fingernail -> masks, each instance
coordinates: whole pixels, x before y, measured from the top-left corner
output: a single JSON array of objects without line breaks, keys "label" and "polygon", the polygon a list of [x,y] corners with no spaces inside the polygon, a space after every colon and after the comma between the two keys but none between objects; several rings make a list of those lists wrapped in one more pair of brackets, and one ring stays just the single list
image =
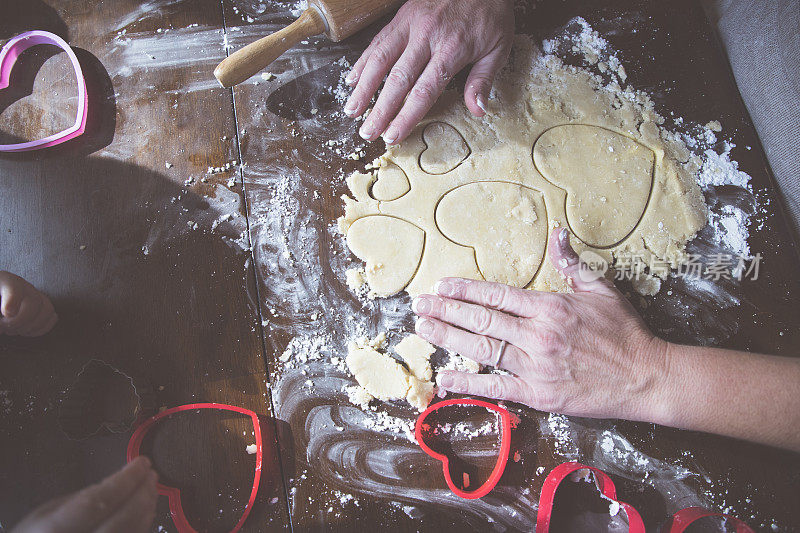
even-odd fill
[{"label": "fingernail", "polygon": [[451,375],[447,374],[445,374],[440,377],[439,381],[439,385],[444,388],[451,387],[454,385],[454,379]]},{"label": "fingernail", "polygon": [[476,99],[477,106],[485,113],[488,113],[486,105],[484,99],[483,95],[479,94]]},{"label": "fingernail", "polygon": [[562,245],[564,245],[568,244],[569,240],[569,234],[566,228],[561,228],[559,236],[559,240]]},{"label": "fingernail", "polygon": [[359,135],[366,140],[370,140],[374,132],[374,127],[371,122],[366,122],[359,131]]},{"label": "fingernail", "polygon": [[441,280],[436,283],[434,287],[434,291],[438,294],[444,296],[453,296],[455,287],[451,283],[446,281]]},{"label": "fingernail", "polygon": [[350,100],[348,100],[344,108],[344,110],[345,114],[352,117],[355,113],[357,106],[357,105],[354,101]]},{"label": "fingernail", "polygon": [[425,314],[429,313],[431,309],[431,305],[427,298],[421,296],[417,296],[412,302],[412,310],[417,314]]},{"label": "fingernail", "polygon": [[434,326],[433,322],[427,319],[422,319],[417,322],[415,328],[416,332],[422,336],[429,336],[433,331]]},{"label": "fingernail", "polygon": [[382,136],[387,145],[391,145],[397,140],[398,134],[397,130],[394,126],[390,126],[387,130]]}]

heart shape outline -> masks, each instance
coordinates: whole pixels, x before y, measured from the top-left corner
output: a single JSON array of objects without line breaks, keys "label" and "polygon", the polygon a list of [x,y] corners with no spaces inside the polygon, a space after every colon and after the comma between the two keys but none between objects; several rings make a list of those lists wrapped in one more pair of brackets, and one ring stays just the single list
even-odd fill
[{"label": "heart shape outline", "polygon": [[85,132],[88,114],[88,96],[85,79],[82,69],[73,49],[61,38],[53,33],[41,30],[33,30],[18,35],[9,40],[0,51],[0,90],[8,88],[10,83],[10,75],[19,56],[29,48],[38,45],[47,44],[56,46],[65,51],[73,67],[78,87],[78,105],[75,123],[66,129],[38,140],[11,144],[0,144],[0,152],[17,152],[30,151],[58,145],[79,136]]},{"label": "heart shape outline", "polygon": [[645,527],[640,515],[632,505],[617,500],[616,489],[614,483],[606,473],[599,469],[576,462],[565,462],[554,468],[547,477],[542,485],[536,524],[535,533],[548,533],[554,501],[556,491],[563,480],[570,474],[579,470],[588,470],[593,473],[596,486],[603,496],[618,503],[626,512],[629,524],[629,533],[646,533]]},{"label": "heart shape outline", "polygon": [[[415,437],[420,446],[426,454],[442,462],[444,475],[446,483],[452,492],[463,499],[477,499],[486,495],[496,486],[503,474],[509,458],[512,423],[512,417],[509,411],[501,406],[477,399],[462,398],[442,401],[428,407],[417,419],[415,426]],[[500,451],[496,464],[487,480],[477,489],[473,491],[465,491],[459,488],[452,479],[449,469],[449,459],[446,455],[436,452],[425,443],[423,431],[427,426],[424,422],[427,416],[441,408],[453,405],[465,405],[483,407],[499,414],[501,420],[500,443]]]},{"label": "heart shape outline", "polygon": [[[253,420],[256,449],[256,462],[254,479],[252,489],[246,506],[241,517],[230,533],[235,533],[239,531],[248,517],[253,506],[258,490],[261,475],[263,455],[263,445],[261,429],[257,414],[249,409],[231,405],[215,403],[194,403],[170,408],[154,415],[142,422],[133,433],[127,447],[127,462],[131,461],[140,455],[140,447],[147,433],[160,420],[179,412],[203,409],[212,409],[225,410],[240,413],[248,416]],[[158,493],[168,497],[170,511],[174,523],[179,533],[197,533],[186,517],[182,507],[180,489],[157,483]]]}]

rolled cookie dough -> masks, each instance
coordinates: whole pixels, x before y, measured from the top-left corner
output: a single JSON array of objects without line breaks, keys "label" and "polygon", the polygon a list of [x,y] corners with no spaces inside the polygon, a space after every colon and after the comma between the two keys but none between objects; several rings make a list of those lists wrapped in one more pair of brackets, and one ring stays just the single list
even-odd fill
[{"label": "rolled cookie dough", "polygon": [[[347,178],[352,197],[344,196],[345,214],[338,221],[352,251],[366,263],[366,277],[374,295],[387,296],[404,290],[413,296],[433,289],[434,282],[447,275],[495,281],[542,290],[569,291],[568,284],[546,258],[547,234],[556,225],[570,228],[577,252],[591,249],[617,268],[623,268],[623,258],[638,257],[647,265],[653,260],[674,265],[686,259],[685,245],[706,222],[706,207],[695,176],[699,168],[680,138],[664,130],[651,100],[641,93],[607,90],[601,79],[584,70],[567,66],[554,56],[544,56],[527,38],[517,37],[511,62],[494,84],[497,98],[489,101],[489,113],[481,120],[471,117],[457,91],[446,92],[426,118],[399,146],[389,147],[368,173],[356,173]],[[657,280],[640,286],[658,287]]]},{"label": "rolled cookie dough", "polygon": [[[395,349],[409,366],[408,370],[393,358],[368,343],[359,345],[355,340],[349,343],[346,363],[359,385],[372,397],[383,401],[403,399],[422,412],[429,404],[435,393],[434,384],[429,380],[432,375],[429,359],[434,350],[430,344],[415,335],[411,335],[399,343]],[[358,397],[358,404],[364,406],[366,395],[351,393],[351,399]]]}]

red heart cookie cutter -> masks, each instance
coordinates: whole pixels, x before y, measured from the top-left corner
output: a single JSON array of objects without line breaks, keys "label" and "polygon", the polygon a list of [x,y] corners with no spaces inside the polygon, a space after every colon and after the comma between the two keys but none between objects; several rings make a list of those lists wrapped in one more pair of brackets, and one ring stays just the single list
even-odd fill
[{"label": "red heart cookie cutter", "polygon": [[[537,516],[536,533],[548,533],[549,529],[556,490],[564,479],[572,473],[581,470],[588,470],[593,473],[597,487],[606,498],[616,501],[626,512],[629,524],[629,533],[645,533],[645,527],[640,515],[632,505],[617,500],[615,485],[608,475],[601,470],[575,462],[567,462],[559,465],[551,471],[545,480],[542,488]],[[752,529],[742,521],[732,516],[710,511],[700,507],[688,507],[675,513],[662,529],[663,533],[682,533],[693,523],[703,518],[710,517],[722,517],[732,522],[736,528],[736,533],[754,533]]]},{"label": "red heart cookie cutter", "polygon": [[[586,469],[593,473],[597,487],[606,498],[617,501],[616,488],[610,477],[601,470],[575,462],[567,462],[559,465],[551,471],[545,480],[541,491],[535,533],[548,533],[549,529],[556,490],[564,479],[573,472]],[[640,515],[631,505],[623,502],[618,502],[627,514],[630,533],[645,533],[645,527]]]},{"label": "red heart cookie cutter", "polygon": [[73,67],[76,78],[78,90],[78,105],[75,123],[67,129],[39,140],[13,144],[0,144],[0,152],[16,152],[29,151],[48,147],[63,143],[84,133],[86,125],[88,112],[88,98],[85,80],[80,64],[73,50],[65,41],[55,34],[45,31],[35,30],[23,33],[10,39],[0,51],[0,90],[9,87],[11,72],[19,56],[28,48],[38,45],[54,45],[65,51]]},{"label": "red heart cookie cutter", "polygon": [[[485,496],[496,486],[503,474],[509,457],[512,422],[511,414],[504,408],[486,401],[471,399],[452,399],[439,402],[429,407],[418,417],[415,427],[415,437],[421,448],[430,456],[442,462],[445,481],[452,492],[463,499],[476,499]],[[454,405],[461,405],[483,407],[492,411],[499,415],[501,420],[500,443],[500,452],[496,463],[488,479],[478,488],[473,491],[465,491],[458,487],[452,479],[449,468],[449,459],[446,455],[436,452],[425,443],[423,432],[431,427],[424,422],[428,415],[439,409]]]},{"label": "red heart cookie cutter", "polygon": [[[128,444],[127,453],[128,463],[140,455],[140,447],[146,435],[156,422],[164,418],[179,412],[203,409],[212,409],[232,411],[249,416],[253,421],[256,450],[256,462],[254,480],[248,502],[241,517],[230,533],[235,533],[239,531],[247,518],[253,506],[258,490],[262,468],[263,448],[262,437],[258,415],[251,410],[231,405],[215,403],[196,403],[171,408],[161,412],[147,419],[136,428]],[[180,489],[163,485],[158,482],[157,487],[159,494],[168,497],[171,515],[179,533],[196,533],[195,529],[191,526],[185,515],[182,507]]]}]

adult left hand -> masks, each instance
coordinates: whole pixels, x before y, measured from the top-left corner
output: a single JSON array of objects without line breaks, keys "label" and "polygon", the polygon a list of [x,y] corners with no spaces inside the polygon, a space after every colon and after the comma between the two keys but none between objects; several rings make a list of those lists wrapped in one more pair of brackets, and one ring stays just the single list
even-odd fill
[{"label": "adult left hand", "polygon": [[620,418],[643,421],[657,420],[670,392],[662,390],[661,385],[669,371],[668,344],[651,333],[624,296],[605,278],[581,280],[579,258],[569,244],[569,233],[564,229],[554,229],[548,247],[551,262],[565,276],[576,292],[567,294],[531,291],[494,283],[446,277],[436,285],[436,295],[420,295],[411,306],[420,317],[416,328],[419,335],[435,344],[457,352],[478,362],[508,371],[510,375],[474,374],[452,371],[441,372],[438,377],[439,388],[454,392],[515,401],[543,411],[599,418]]}]

